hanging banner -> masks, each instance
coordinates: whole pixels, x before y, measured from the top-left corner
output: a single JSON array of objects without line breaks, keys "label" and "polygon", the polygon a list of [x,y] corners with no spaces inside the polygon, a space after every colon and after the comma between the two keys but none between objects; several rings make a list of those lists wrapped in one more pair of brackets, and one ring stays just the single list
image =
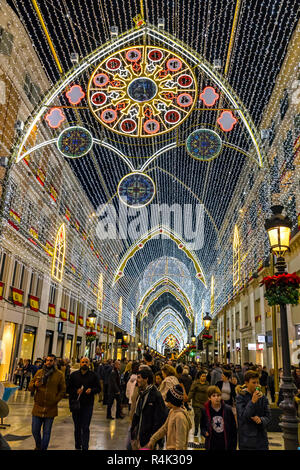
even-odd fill
[{"label": "hanging banner", "polygon": [[48,314],[50,317],[54,317],[56,316],[55,305],[53,304],[49,304],[48,307]]},{"label": "hanging banner", "polygon": [[66,207],[65,217],[66,217],[69,222],[71,215],[71,213],[68,207]]},{"label": "hanging banner", "polygon": [[4,283],[2,282],[0,282],[0,300],[3,300]]},{"label": "hanging banner", "polygon": [[68,320],[67,319],[67,310],[62,308],[60,310],[60,318],[64,321]]},{"label": "hanging banner", "polygon": [[31,227],[29,231],[30,234],[33,238],[38,239],[38,234],[37,230],[33,227]]},{"label": "hanging banner", "polygon": [[17,230],[19,230],[19,226],[21,219],[21,218],[14,210],[10,209],[9,213],[9,217],[8,221],[11,226]]},{"label": "hanging banner", "polygon": [[108,330],[107,327],[108,326],[103,326],[103,333],[105,333],[106,334]]},{"label": "hanging banner", "polygon": [[100,334],[101,328],[101,327],[98,323],[97,328],[97,332],[99,332]]},{"label": "hanging banner", "polygon": [[83,316],[79,316],[78,319],[78,324],[81,326],[83,326],[84,322],[83,324]]},{"label": "hanging banner", "polygon": [[73,312],[69,312],[69,319],[70,323],[74,323],[75,321],[75,314]]},{"label": "hanging banner", "polygon": [[19,306],[23,306],[23,297],[24,293],[22,290],[12,287],[11,286],[12,293],[12,297],[14,305]]},{"label": "hanging banner", "polygon": [[51,185],[50,188],[50,195],[52,199],[56,202],[57,200],[57,192],[54,186]]},{"label": "hanging banner", "polygon": [[46,177],[46,175],[44,171],[42,170],[44,169],[39,168],[37,171],[36,177],[38,181],[39,181],[42,186],[44,186],[45,181]]},{"label": "hanging banner", "polygon": [[113,330],[111,328],[109,331],[109,335],[113,336]]},{"label": "hanging banner", "polygon": [[29,305],[31,310],[37,312],[39,311],[39,298],[32,295],[28,295],[28,299]]}]

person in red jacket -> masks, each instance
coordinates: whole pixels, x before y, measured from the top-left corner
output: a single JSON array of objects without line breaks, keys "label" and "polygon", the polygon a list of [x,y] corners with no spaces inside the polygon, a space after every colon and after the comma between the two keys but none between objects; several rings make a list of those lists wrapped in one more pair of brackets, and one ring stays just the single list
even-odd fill
[{"label": "person in red jacket", "polygon": [[237,430],[236,423],[232,409],[229,405],[225,404],[222,398],[222,394],[219,388],[215,386],[210,386],[207,391],[208,395],[208,402],[205,403],[205,412],[202,413],[200,425],[201,429],[201,433],[205,438],[205,446],[206,450],[236,450],[237,442]]}]

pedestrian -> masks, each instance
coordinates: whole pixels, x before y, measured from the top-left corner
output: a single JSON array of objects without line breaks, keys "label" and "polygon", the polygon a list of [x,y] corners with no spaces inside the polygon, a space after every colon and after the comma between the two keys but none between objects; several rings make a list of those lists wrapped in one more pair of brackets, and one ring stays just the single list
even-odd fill
[{"label": "pedestrian", "polygon": [[127,382],[126,389],[126,396],[128,399],[128,406],[130,412],[132,402],[132,398],[133,394],[136,384],[137,379],[137,375],[139,368],[139,363],[137,362],[133,362],[131,366],[131,374]]},{"label": "pedestrian", "polygon": [[219,363],[216,363],[211,373],[211,377],[210,382],[211,385],[215,385],[218,382],[222,380],[222,374],[223,372],[221,368]]},{"label": "pedestrian", "polygon": [[241,366],[238,363],[235,368],[235,372],[234,372],[237,379],[237,384],[239,385],[243,385],[244,383],[244,377],[243,375]]},{"label": "pedestrian", "polygon": [[203,371],[199,371],[196,376],[195,380],[192,384],[188,396],[188,401],[192,400],[192,405],[194,412],[194,436],[198,435],[202,412],[204,411],[204,406],[208,399],[208,395],[207,393],[209,385],[207,378],[207,374]]},{"label": "pedestrian", "polygon": [[267,398],[260,390],[259,377],[259,373],[255,371],[250,370],[245,373],[245,386],[240,388],[236,400],[236,404],[238,424],[239,448],[241,450],[268,450],[269,446],[267,434],[267,425],[269,424],[271,417],[269,405]]},{"label": "pedestrian", "polygon": [[112,369],[112,361],[110,360],[109,359],[105,365],[104,363],[103,370],[103,405],[107,405],[108,403],[108,395],[109,381],[109,377],[111,373]]},{"label": "pedestrian", "polygon": [[148,366],[140,368],[137,375],[138,396],[130,430],[131,442],[131,446],[132,450],[137,450],[144,447],[149,441],[152,436],[164,423],[167,417],[167,409],[161,394],[153,383],[153,372]]},{"label": "pedestrian", "polygon": [[164,437],[166,436],[166,450],[186,450],[188,445],[188,440],[189,432],[192,427],[192,423],[187,411],[183,406],[183,390],[181,385],[176,385],[169,389],[166,396],[166,400],[167,406],[170,410],[166,421],[157,432],[153,435],[148,443],[145,447],[150,449],[154,448],[156,443]]},{"label": "pedestrian", "polygon": [[230,406],[225,404],[222,398],[221,390],[216,386],[209,386],[207,392],[208,396],[208,400],[205,404],[204,411],[201,416],[201,420],[200,425],[202,434],[205,438],[205,450],[236,450],[237,440],[237,431],[235,418]]},{"label": "pedestrian", "polygon": [[159,388],[159,390],[162,395],[162,396],[165,401],[166,397],[167,391],[175,385],[179,384],[179,382],[176,376],[176,371],[173,367],[168,364],[166,364],[162,367],[161,371],[164,379]]},{"label": "pedestrian", "polygon": [[145,364],[149,366],[154,374],[157,372],[157,368],[156,367],[153,363],[153,358],[151,354],[147,352],[143,354]]},{"label": "pedestrian", "polygon": [[14,373],[14,377],[13,381],[15,385],[19,385],[21,389],[22,380],[23,376],[24,362],[22,358],[21,357],[17,363],[17,366],[15,371]]},{"label": "pedestrian", "polygon": [[164,379],[161,371],[157,371],[154,376],[154,384],[157,386],[158,390],[161,384]]},{"label": "pedestrian", "polygon": [[[63,373],[56,368],[55,364],[56,356],[50,353],[47,357],[43,368],[38,370],[30,382],[28,389],[34,393],[34,406],[32,412],[32,432],[36,445],[35,450],[47,450],[49,444],[52,426],[55,417],[58,413],[58,403],[64,396],[66,389],[65,381]],[[41,438],[41,429],[43,426],[43,435]]]},{"label": "pedestrian", "polygon": [[84,356],[80,361],[80,369],[71,373],[67,390],[69,397],[69,404],[74,424],[75,450],[88,450],[89,446],[89,442],[90,432],[89,428],[93,412],[94,400],[94,396],[100,392],[100,384],[96,373],[90,369],[90,359]]},{"label": "pedestrian", "polygon": [[233,406],[233,405],[236,395],[234,382],[233,384],[230,380],[232,375],[231,371],[227,369],[223,369],[222,377],[221,381],[217,382],[215,385],[221,390],[222,394],[222,398],[227,405]]},{"label": "pedestrian", "polygon": [[[24,382],[25,384],[25,391],[27,391],[31,379],[32,373],[32,367],[31,360],[27,359],[24,362],[23,372],[22,376],[20,389],[22,390],[23,388]],[[26,380],[26,384],[25,382]]]},{"label": "pedestrian", "polygon": [[116,400],[116,419],[123,419],[124,417],[121,411],[121,393],[120,370],[121,365],[119,360],[114,360],[113,368],[109,377],[108,392],[107,414],[106,418],[111,420],[114,419],[111,414],[111,411],[114,400]]}]

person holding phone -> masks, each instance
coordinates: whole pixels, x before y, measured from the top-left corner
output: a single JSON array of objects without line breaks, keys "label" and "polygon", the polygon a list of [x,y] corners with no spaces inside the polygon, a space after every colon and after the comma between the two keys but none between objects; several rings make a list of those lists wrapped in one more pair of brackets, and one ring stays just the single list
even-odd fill
[{"label": "person holding phone", "polygon": [[249,370],[245,374],[245,385],[239,389],[236,399],[236,404],[238,424],[239,450],[268,450],[269,446],[267,434],[267,425],[269,424],[271,417],[269,403],[265,395],[262,393],[259,381],[259,372]]}]

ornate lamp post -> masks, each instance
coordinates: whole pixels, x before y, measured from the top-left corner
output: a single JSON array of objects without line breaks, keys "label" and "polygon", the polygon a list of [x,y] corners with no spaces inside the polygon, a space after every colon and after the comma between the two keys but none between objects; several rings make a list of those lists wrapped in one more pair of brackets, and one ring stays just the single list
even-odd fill
[{"label": "ornate lamp post", "polygon": [[[203,321],[205,328],[208,334],[212,319],[212,318],[208,312],[206,312],[205,317],[204,315]],[[207,367],[209,367],[209,343],[207,338],[206,343],[206,359]]]},{"label": "ornate lamp post", "polygon": [[[291,368],[288,331],[286,304],[280,304],[281,338],[282,342],[283,376],[282,378],[283,384],[281,388],[283,393],[284,399],[279,406],[283,411],[280,424],[282,428],[285,448],[287,450],[297,450],[298,444],[298,420],[294,403],[294,393],[296,390],[291,373]],[[271,249],[271,251],[275,254],[277,261],[275,266],[277,271],[274,275],[285,274],[287,266],[284,257],[285,252],[289,250],[289,244],[292,225],[291,221],[286,217],[281,214],[283,206],[277,205],[271,207],[273,214],[270,219],[266,220],[265,227],[268,233]]]},{"label": "ornate lamp post", "polygon": [[[87,318],[88,318],[90,327],[90,335],[92,334],[94,329],[97,317],[97,315],[95,312],[95,310],[91,310],[91,311]],[[89,342],[89,354],[91,357],[91,344],[93,340],[93,339],[97,339],[92,337],[91,338]]]}]

